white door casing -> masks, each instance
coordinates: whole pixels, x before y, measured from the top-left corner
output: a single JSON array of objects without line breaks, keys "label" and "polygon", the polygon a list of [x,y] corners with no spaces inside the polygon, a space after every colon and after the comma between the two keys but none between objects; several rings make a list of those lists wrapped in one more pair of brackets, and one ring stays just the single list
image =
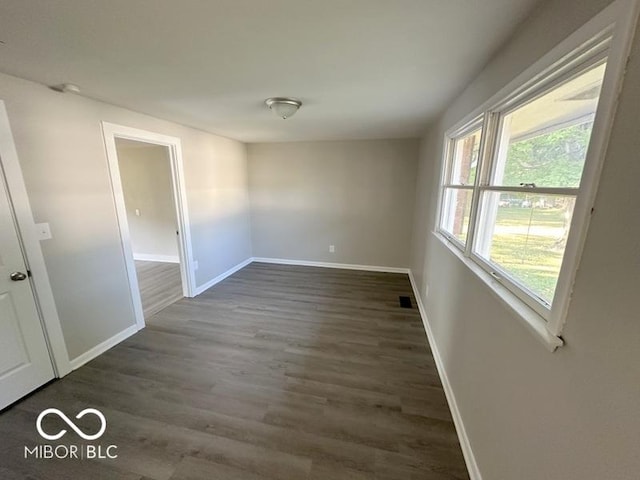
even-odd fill
[{"label": "white door casing", "polygon": [[116,138],[138,141],[168,147],[172,174],[172,186],[179,234],[178,235],[181,277],[184,297],[195,297],[196,284],[191,241],[191,233],[182,158],[181,142],[179,138],[106,122],[102,122],[102,126],[111,183],[117,216],[133,306],[136,318],[137,329],[145,328],[145,323],[132,248],[120,173],[116,143]]},{"label": "white door casing", "polygon": [[29,277],[16,281],[11,279],[11,274],[28,274],[27,267],[4,176],[0,170],[0,349],[0,410],[35,389],[54,378],[54,372],[43,328]]}]

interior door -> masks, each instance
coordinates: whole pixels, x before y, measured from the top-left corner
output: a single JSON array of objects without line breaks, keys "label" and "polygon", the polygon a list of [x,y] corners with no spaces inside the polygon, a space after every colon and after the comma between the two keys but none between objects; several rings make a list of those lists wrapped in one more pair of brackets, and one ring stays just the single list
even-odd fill
[{"label": "interior door", "polygon": [[53,378],[54,373],[48,349],[27,270],[5,181],[0,168],[0,410]]}]

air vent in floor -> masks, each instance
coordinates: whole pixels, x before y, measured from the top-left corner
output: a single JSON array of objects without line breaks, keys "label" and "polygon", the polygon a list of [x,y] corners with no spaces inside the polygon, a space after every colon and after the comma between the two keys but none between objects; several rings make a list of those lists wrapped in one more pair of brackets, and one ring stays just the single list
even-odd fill
[{"label": "air vent in floor", "polygon": [[399,296],[399,302],[401,307],[404,308],[409,308],[409,309],[413,308],[411,300],[412,299],[408,296]]}]

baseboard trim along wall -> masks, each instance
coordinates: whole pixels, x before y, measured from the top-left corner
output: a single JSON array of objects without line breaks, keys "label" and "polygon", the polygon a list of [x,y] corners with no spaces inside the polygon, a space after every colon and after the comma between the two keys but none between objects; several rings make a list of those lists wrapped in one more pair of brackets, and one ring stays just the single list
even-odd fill
[{"label": "baseboard trim along wall", "polygon": [[134,253],[133,256],[134,260],[145,261],[157,262],[170,263],[180,263],[179,256],[156,255],[152,254],[144,254]]},{"label": "baseboard trim along wall", "polygon": [[441,357],[432,331],[415,280],[411,271],[409,270],[408,274],[428,340],[452,415],[459,440],[465,461],[471,480],[483,480],[467,435],[459,409]]},{"label": "baseboard trim along wall", "polygon": [[[253,262],[289,265],[308,266],[331,268],[357,270],[393,273],[400,273],[411,274],[408,268],[349,264],[318,262],[257,257],[250,257],[202,285],[197,287],[195,293],[197,296]],[[133,325],[92,348],[88,351],[73,359],[70,363],[72,370],[77,369],[98,356],[129,337],[138,331],[137,325]],[[143,259],[134,254],[134,259]],[[145,258],[146,261],[167,261],[165,260],[148,260]]]},{"label": "baseboard trim along wall", "polygon": [[70,361],[71,369],[75,370],[97,357],[134,334],[138,331],[138,325],[132,325],[119,333],[99,344],[77,357]]},{"label": "baseboard trim along wall", "polygon": [[330,268],[382,272],[389,273],[402,273],[409,274],[409,268],[366,265],[350,264],[339,263],[321,262],[302,260],[295,260],[274,258],[258,257],[252,257],[254,262],[288,265],[306,266]]},{"label": "baseboard trim along wall", "polygon": [[246,260],[240,263],[228,270],[200,286],[196,287],[195,296],[199,295],[208,289],[240,270],[251,263],[252,263],[253,259],[251,257]]},{"label": "baseboard trim along wall", "polygon": [[391,273],[400,273],[409,274],[409,268],[377,266],[351,264],[333,263],[284,259],[261,257],[251,257],[196,288],[195,295],[199,295],[205,291],[243,268],[253,262],[300,266],[305,266],[330,268],[356,270]]}]

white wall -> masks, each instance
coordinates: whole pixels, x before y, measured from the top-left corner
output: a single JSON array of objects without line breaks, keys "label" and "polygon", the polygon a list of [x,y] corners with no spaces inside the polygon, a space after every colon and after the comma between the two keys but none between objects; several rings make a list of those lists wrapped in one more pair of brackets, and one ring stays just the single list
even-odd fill
[{"label": "white wall", "polygon": [[[434,228],[442,140],[445,130],[487,99],[548,50],[607,5],[606,0],[552,0],[543,4],[523,25],[474,82],[464,91],[422,139],[411,267],[418,284],[444,365],[484,480],[583,480],[587,479],[628,480],[637,478],[640,471],[639,439],[640,425],[640,316],[637,309],[640,280],[640,225],[638,211],[638,179],[640,175],[638,121],[640,113],[640,35],[635,41],[603,171],[595,208],[564,333],[566,345],[552,354],[504,307],[469,269],[429,232]],[[428,298],[424,295],[427,283],[430,289]]]},{"label": "white wall", "polygon": [[[300,260],[394,267],[408,267],[418,149],[417,140],[372,140],[367,141],[315,142],[251,144],[248,148],[253,250],[254,256]],[[329,253],[329,245],[335,245],[335,253]]]},{"label": "white wall", "polygon": [[188,204],[191,216],[194,257],[200,263],[195,280],[201,285],[251,256],[250,224],[246,175],[246,148],[242,143],[74,95],[56,93],[41,85],[6,75],[0,75],[0,99],[5,101],[36,222],[50,222],[53,239],[41,243],[70,358],[76,357],[135,323],[116,218],[100,121],[124,125],[179,137],[182,143]]},{"label": "white wall", "polygon": [[178,228],[169,153],[168,147],[128,141],[116,138],[116,143],[121,181],[131,242],[134,258],[154,259],[178,262],[179,258],[177,232]]}]

